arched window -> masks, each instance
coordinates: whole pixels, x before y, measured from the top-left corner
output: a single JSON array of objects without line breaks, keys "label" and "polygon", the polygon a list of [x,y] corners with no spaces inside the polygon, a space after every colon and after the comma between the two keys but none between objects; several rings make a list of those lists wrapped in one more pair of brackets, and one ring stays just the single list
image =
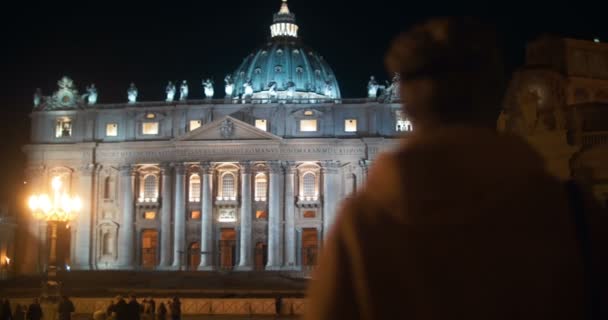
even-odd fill
[{"label": "arched window", "polygon": [[189,202],[200,202],[200,193],[201,195],[200,188],[201,184],[200,177],[198,174],[193,174],[190,176],[189,183]]},{"label": "arched window", "polygon": [[267,178],[265,174],[264,173],[260,173],[256,175],[255,180],[255,201],[266,201],[267,197]]},{"label": "arched window", "polygon": [[303,195],[306,198],[314,198],[316,195],[316,178],[315,174],[311,172],[308,172],[303,175],[302,179]]},{"label": "arched window", "polygon": [[151,174],[146,176],[145,175],[144,182],[143,194],[144,202],[154,202],[157,200],[158,194],[158,183],[157,178],[155,175]]},{"label": "arched window", "polygon": [[105,178],[104,183],[104,199],[111,199],[111,176],[110,178],[109,176]]},{"label": "arched window", "polygon": [[235,177],[232,173],[225,173],[222,177],[222,196],[226,199],[235,200],[236,198]]}]

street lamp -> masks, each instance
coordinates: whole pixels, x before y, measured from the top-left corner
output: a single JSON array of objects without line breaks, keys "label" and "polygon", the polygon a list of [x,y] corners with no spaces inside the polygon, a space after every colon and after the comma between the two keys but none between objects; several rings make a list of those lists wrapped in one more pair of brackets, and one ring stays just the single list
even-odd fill
[{"label": "street lamp", "polygon": [[69,196],[66,192],[62,192],[62,183],[60,177],[54,177],[51,183],[53,194],[49,196],[45,194],[33,195],[29,198],[28,204],[35,218],[42,221],[49,223],[51,227],[51,242],[49,260],[49,266],[47,272],[47,281],[46,286],[57,286],[57,282],[51,280],[56,274],[57,267],[56,254],[57,226],[59,222],[69,222],[75,219],[76,215],[81,208],[81,202],[79,198],[75,196]]}]

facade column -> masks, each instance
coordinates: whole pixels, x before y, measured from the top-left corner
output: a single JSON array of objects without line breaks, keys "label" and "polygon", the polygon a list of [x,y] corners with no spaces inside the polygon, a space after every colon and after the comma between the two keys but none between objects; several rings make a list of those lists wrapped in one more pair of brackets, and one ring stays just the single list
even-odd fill
[{"label": "facade column", "polygon": [[[30,210],[26,210],[17,217],[17,227],[15,252],[19,254],[15,257],[11,256],[18,265],[17,271],[21,274],[28,275],[32,275],[39,274],[42,270],[42,265],[40,262],[40,252],[43,248],[42,244],[43,240],[40,236],[43,234],[40,231],[40,221],[34,218]],[[29,167],[26,172],[26,177],[28,184],[28,196],[41,193],[46,191],[44,186],[45,166]]]},{"label": "facade column", "polygon": [[173,263],[173,268],[180,270],[184,264],[183,260],[185,257],[186,250],[185,246],[186,230],[185,198],[185,169],[183,164],[174,164],[175,179],[174,200],[174,227],[173,234],[174,238]]},{"label": "facade column", "polygon": [[269,210],[268,227],[268,258],[266,270],[279,270],[281,266],[281,200],[280,180],[283,170],[278,161],[271,161],[269,164],[269,187],[268,206]]},{"label": "facade column", "polygon": [[214,170],[210,163],[201,163],[202,182],[201,189],[202,210],[201,223],[201,258],[198,270],[213,270],[213,252],[214,254],[213,245],[213,200],[212,196],[213,172]]},{"label": "facade column", "polygon": [[132,269],[134,265],[134,239],[135,235],[134,228],[134,187],[135,169],[130,165],[120,166],[120,195],[119,200],[122,211],[122,215],[118,237],[118,263],[117,267],[120,269]]},{"label": "facade column", "polygon": [[295,163],[291,161],[284,162],[285,172],[285,227],[285,261],[284,266],[288,269],[296,269],[296,241],[295,218],[295,178],[296,170]]},{"label": "facade column", "polygon": [[78,215],[75,241],[74,260],[74,269],[79,270],[89,270],[91,267],[91,233],[92,215],[94,211],[94,199],[93,195],[94,185],[94,175],[96,167],[94,164],[87,164],[80,168],[79,187],[76,195],[81,198],[82,208]]},{"label": "facade column", "polygon": [[243,162],[241,165],[241,197],[240,220],[240,256],[238,269],[243,271],[252,270],[252,200],[251,175],[252,170],[250,162]]},{"label": "facade column", "polygon": [[363,189],[366,184],[370,162],[369,160],[364,160],[364,159],[359,161],[359,165],[361,169],[361,180],[357,185],[357,191],[363,190]]},{"label": "facade column", "polygon": [[326,239],[333,224],[336,214],[337,206],[339,199],[338,177],[339,165],[339,161],[325,161],[322,163],[323,183],[323,237]]},{"label": "facade column", "polygon": [[162,182],[161,197],[161,209],[160,216],[161,214],[160,259],[159,267],[162,269],[166,269],[170,267],[171,261],[171,211],[172,206],[171,185],[172,180],[171,171],[171,167],[167,164],[161,165],[161,178]]}]

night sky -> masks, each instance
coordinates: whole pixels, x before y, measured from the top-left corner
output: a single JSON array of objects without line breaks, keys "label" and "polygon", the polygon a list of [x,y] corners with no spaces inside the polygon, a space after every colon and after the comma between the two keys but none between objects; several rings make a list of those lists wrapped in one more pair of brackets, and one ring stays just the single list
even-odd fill
[{"label": "night sky", "polygon": [[[60,77],[66,75],[73,78],[81,93],[89,83],[95,83],[99,92],[99,103],[126,101],[126,89],[131,80],[137,84],[140,101],[162,101],[167,80],[189,80],[191,98],[202,98],[201,78],[212,77],[216,82],[216,94],[223,93],[223,76],[233,71],[245,57],[267,39],[273,14],[279,10],[280,0],[202,1],[187,3],[175,1],[130,3],[105,1],[71,3],[48,1],[43,4],[28,3],[24,1],[3,5],[0,22],[3,44],[0,50],[0,115],[3,122],[0,126],[0,167],[2,178],[0,186],[0,203],[14,204],[22,195],[16,196],[22,184],[24,157],[19,148],[29,142],[29,114],[35,88],[41,87],[45,96],[52,94]],[[434,15],[463,14],[477,16],[496,25],[503,36],[509,71],[522,64],[525,43],[541,34],[546,33],[589,39],[596,37],[608,39],[608,27],[599,11],[584,7],[586,15],[554,3],[550,10],[542,7],[532,9],[531,4],[486,4],[493,12],[479,12],[480,7],[433,1],[369,1],[289,0],[290,10],[296,14],[300,37],[326,59],[334,69],[344,98],[364,97],[367,79],[373,74],[381,80],[388,79],[383,64],[383,58],[390,40],[401,31],[416,23]],[[588,12],[596,13],[599,17],[590,17]]]}]

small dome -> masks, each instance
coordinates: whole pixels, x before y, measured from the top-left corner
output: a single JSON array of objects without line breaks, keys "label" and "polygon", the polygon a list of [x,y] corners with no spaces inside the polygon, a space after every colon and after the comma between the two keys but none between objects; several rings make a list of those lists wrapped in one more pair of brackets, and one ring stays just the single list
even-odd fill
[{"label": "small dome", "polygon": [[235,86],[234,95],[242,96],[245,92],[245,84],[249,83],[253,91],[253,98],[265,98],[274,92],[279,95],[289,92],[295,98],[315,98],[322,99],[326,98],[337,99],[341,97],[339,87],[333,71],[327,62],[313,50],[305,45],[297,36],[298,27],[295,23],[295,15],[289,11],[286,0],[283,0],[281,9],[274,17],[274,23],[271,27],[271,37],[268,42],[249,55],[232,75]]}]

